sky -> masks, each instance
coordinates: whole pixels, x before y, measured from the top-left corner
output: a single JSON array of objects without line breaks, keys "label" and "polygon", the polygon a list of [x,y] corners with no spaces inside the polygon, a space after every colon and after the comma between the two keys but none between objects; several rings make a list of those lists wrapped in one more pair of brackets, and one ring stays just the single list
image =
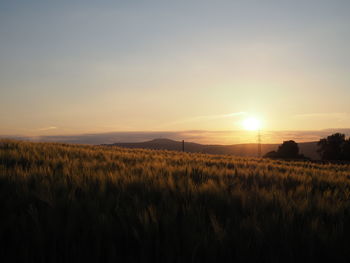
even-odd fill
[{"label": "sky", "polygon": [[242,121],[253,116],[261,121],[263,131],[302,131],[350,128],[350,0],[264,0],[210,1],[206,0],[152,1],[36,1],[0,0],[0,135],[56,135],[124,131],[183,131],[190,130],[229,131],[242,130]]}]

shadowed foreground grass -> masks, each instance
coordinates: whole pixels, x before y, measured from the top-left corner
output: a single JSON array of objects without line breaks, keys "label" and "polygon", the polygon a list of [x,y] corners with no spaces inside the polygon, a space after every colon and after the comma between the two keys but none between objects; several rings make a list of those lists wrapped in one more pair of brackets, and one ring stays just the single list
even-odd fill
[{"label": "shadowed foreground grass", "polygon": [[350,166],[289,162],[161,151],[123,149],[115,147],[89,146],[41,143],[33,143],[2,140],[0,144],[0,255],[2,262],[136,262],[288,262],[329,260],[333,262],[350,262]]}]

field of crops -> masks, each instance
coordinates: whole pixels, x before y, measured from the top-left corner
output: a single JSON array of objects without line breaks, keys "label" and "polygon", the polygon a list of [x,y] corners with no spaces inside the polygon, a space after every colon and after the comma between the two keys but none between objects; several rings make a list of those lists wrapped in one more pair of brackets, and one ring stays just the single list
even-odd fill
[{"label": "field of crops", "polygon": [[24,142],[0,140],[0,258],[5,262],[189,262],[319,262],[324,259],[333,262],[350,262],[350,165],[318,164],[306,162],[289,162],[273,160],[149,150],[125,149],[113,147]]}]

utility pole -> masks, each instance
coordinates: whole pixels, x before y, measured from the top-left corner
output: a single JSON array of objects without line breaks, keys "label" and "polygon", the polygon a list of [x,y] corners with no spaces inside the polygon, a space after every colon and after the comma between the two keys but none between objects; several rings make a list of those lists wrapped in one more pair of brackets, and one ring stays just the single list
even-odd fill
[{"label": "utility pole", "polygon": [[258,133],[258,158],[261,158],[261,131],[259,128]]},{"label": "utility pole", "polygon": [[183,139],[182,142],[182,152],[185,152],[185,143]]}]

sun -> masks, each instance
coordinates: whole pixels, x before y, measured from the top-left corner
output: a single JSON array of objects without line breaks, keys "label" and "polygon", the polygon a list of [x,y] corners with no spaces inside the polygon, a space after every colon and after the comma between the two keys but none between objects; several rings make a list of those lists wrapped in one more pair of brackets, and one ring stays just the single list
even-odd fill
[{"label": "sun", "polygon": [[260,120],[259,120],[255,118],[251,117],[246,119],[243,121],[243,126],[246,130],[255,131],[260,129],[261,125],[261,124]]}]

